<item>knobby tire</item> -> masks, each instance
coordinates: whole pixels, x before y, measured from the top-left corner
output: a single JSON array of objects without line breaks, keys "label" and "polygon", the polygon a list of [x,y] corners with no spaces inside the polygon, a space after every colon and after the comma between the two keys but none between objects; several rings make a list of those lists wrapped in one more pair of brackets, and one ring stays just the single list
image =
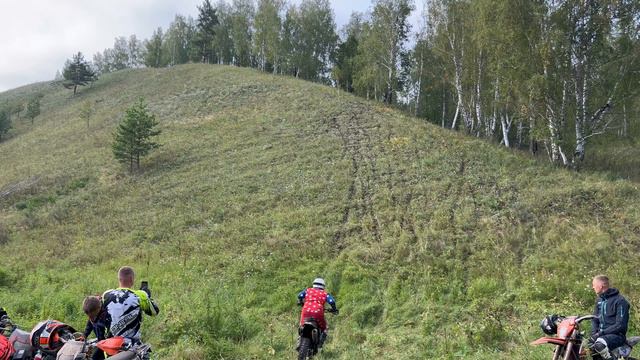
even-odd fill
[{"label": "knobby tire", "polygon": [[311,339],[306,337],[302,337],[301,340],[299,350],[298,360],[303,360],[310,359],[311,357]]}]

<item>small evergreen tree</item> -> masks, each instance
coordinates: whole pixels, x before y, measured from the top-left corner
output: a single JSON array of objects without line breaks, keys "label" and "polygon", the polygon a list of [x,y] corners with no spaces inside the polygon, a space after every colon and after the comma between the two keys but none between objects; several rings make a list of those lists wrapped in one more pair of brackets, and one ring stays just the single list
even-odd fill
[{"label": "small evergreen tree", "polygon": [[120,122],[114,136],[114,142],[112,146],[113,152],[117,160],[124,164],[128,164],[131,172],[140,167],[140,157],[147,155],[152,150],[161,146],[150,139],[160,134],[160,130],[155,129],[158,123],[155,119],[155,115],[148,113],[147,106],[141,98],[138,102],[126,110],[125,118]]},{"label": "small evergreen tree", "polygon": [[7,110],[3,108],[4,109],[0,109],[0,141],[2,140],[2,136],[8,132],[11,128],[11,120],[9,114]]},{"label": "small evergreen tree", "polygon": [[90,65],[84,58],[80,51],[78,54],[74,55],[72,60],[67,60],[63,72],[64,81],[63,86],[68,89],[73,88],[75,96],[78,86],[84,86],[93,81],[97,80],[97,77]]},{"label": "small evergreen tree", "polygon": [[37,95],[30,99],[27,105],[26,116],[31,120],[31,124],[33,125],[34,119],[35,117],[39,116],[41,112],[40,109],[40,100],[41,96]]}]

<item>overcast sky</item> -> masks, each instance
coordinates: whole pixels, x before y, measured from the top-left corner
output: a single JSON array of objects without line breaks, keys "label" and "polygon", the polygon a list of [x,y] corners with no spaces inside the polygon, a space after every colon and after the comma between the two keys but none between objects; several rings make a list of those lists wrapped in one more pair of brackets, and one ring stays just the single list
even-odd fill
[{"label": "overcast sky", "polygon": [[[0,92],[35,82],[53,79],[57,70],[61,70],[66,60],[79,51],[83,53],[88,61],[97,52],[113,46],[114,37],[135,34],[140,40],[148,38],[157,27],[161,26],[166,29],[176,14],[197,17],[197,7],[203,0],[26,0],[0,0]],[[336,22],[339,29],[346,23],[353,11],[365,12],[371,8],[371,0],[330,0],[335,13]],[[415,0],[418,9],[412,14],[411,23],[418,24],[422,0]],[[290,0],[292,4],[301,0]]]}]

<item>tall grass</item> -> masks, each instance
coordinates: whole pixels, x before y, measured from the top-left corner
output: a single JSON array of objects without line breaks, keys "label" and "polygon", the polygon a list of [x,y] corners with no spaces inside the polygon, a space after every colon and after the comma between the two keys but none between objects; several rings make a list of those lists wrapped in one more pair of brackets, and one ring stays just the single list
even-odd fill
[{"label": "tall grass", "polygon": [[[0,189],[12,189],[0,202],[0,248],[4,256],[0,270],[0,303],[27,329],[40,319],[53,317],[81,328],[85,321],[79,307],[84,296],[116,286],[115,271],[123,264],[135,266],[139,280],[147,279],[161,309],[160,317],[144,319],[143,334],[159,359],[256,359],[293,358],[298,315],[294,296],[316,276],[324,276],[342,311],[338,317],[328,317],[332,335],[319,359],[449,359],[548,359],[550,349],[529,347],[528,343],[540,335],[537,323],[546,313],[579,314],[591,312],[593,296],[588,286],[592,275],[606,272],[634,305],[638,305],[640,226],[638,184],[597,174],[567,172],[424,123],[328,87],[237,68],[188,64],[168,69],[146,69],[109,74],[74,97],[65,89],[45,88],[41,115],[32,127],[27,121],[18,122],[12,138],[0,144]],[[142,161],[142,172],[130,176],[111,156],[112,133],[124,110],[142,95],[161,124],[161,148]],[[97,109],[88,129],[78,115],[83,101],[92,101]],[[28,96],[36,87],[0,94],[1,98]],[[632,333],[637,333],[638,316],[632,311]]]}]

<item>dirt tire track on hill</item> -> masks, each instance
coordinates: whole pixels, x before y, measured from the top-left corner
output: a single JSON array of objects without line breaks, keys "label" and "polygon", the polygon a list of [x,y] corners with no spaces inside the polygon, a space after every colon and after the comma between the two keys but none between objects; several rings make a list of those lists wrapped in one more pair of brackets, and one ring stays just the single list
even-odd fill
[{"label": "dirt tire track on hill", "polygon": [[[336,249],[341,250],[345,248],[344,240],[346,236],[356,232],[363,235],[366,230],[370,230],[372,237],[377,241],[381,240],[380,223],[373,204],[374,189],[379,180],[377,164],[377,156],[374,146],[374,139],[379,135],[370,133],[373,128],[378,130],[379,126],[367,127],[363,125],[363,117],[371,115],[365,107],[355,106],[349,110],[331,116],[327,124],[333,133],[342,140],[343,159],[349,157],[351,161],[350,182],[339,228],[333,236],[333,244]],[[347,229],[351,217],[355,217],[353,222],[359,224],[353,229]],[[371,220],[371,225],[367,228],[365,220],[368,216]]]},{"label": "dirt tire track on hill", "polygon": [[[391,197],[393,207],[399,212],[399,217],[393,220],[397,220],[402,231],[408,233],[413,242],[417,241],[418,237],[416,232],[414,219],[409,211],[414,195],[410,187],[411,183],[404,169],[393,170],[390,163],[388,163],[384,175],[386,185]],[[388,133],[386,138],[389,143],[392,137],[392,133]],[[385,151],[385,154],[390,158],[390,151]]]}]

